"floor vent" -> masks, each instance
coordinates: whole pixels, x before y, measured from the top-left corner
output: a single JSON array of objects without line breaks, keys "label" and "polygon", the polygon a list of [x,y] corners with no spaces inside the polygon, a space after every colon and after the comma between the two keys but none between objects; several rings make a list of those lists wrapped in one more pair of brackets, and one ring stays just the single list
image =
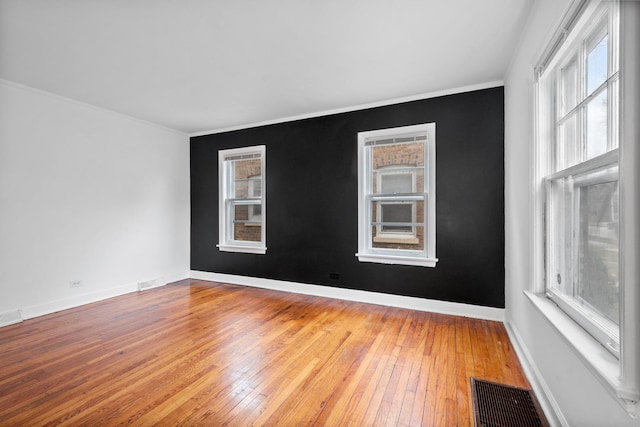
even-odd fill
[{"label": "floor vent", "polygon": [[532,390],[481,380],[471,377],[471,389],[475,422],[476,427],[509,427],[513,426],[524,427],[548,427],[549,425]]},{"label": "floor vent", "polygon": [[17,323],[23,322],[21,310],[16,310],[8,312],[0,312],[0,327],[11,325]]}]

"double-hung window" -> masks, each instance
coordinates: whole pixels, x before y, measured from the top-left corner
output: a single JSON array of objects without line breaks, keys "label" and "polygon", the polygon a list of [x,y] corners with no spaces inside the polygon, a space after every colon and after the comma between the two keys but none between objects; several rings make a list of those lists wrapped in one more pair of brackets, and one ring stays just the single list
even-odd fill
[{"label": "double-hung window", "polygon": [[547,292],[552,299],[612,352],[617,355],[619,351],[619,231],[618,198],[619,179],[618,166],[617,102],[618,92],[617,27],[611,5],[602,5],[582,29],[576,29],[575,37],[540,76],[540,84],[546,95],[545,104],[540,105],[548,113],[549,127],[547,173],[544,179],[546,194],[547,256]]},{"label": "double-hung window", "polygon": [[[624,254],[622,240],[624,220],[621,214],[621,195],[622,191],[620,133],[620,23],[619,4],[614,1],[578,1],[565,20],[561,31],[543,59],[537,71],[538,104],[536,185],[540,209],[538,246],[544,254],[538,264],[540,282],[544,282],[544,294],[582,330],[590,335],[596,347],[600,344],[610,355],[596,358],[594,350],[586,356],[603,375],[622,399],[638,400],[636,369],[637,353],[634,342],[625,342],[623,338],[637,327],[624,321],[625,283],[622,279]],[[628,300],[626,306],[632,310],[639,309]]]},{"label": "double-hung window", "polygon": [[359,237],[358,257],[360,261],[435,267],[437,260],[435,256],[435,124],[426,124],[362,132],[358,133]]},{"label": "double-hung window", "polygon": [[219,233],[220,241],[218,246],[221,251],[256,253],[266,253],[265,204],[265,146],[256,146],[236,149],[219,150]]}]

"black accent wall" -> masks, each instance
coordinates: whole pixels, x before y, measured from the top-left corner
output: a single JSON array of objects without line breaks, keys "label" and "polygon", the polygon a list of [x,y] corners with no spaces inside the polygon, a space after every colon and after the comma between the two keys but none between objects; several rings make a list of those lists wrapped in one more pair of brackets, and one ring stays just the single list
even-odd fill
[{"label": "black accent wall", "polygon": [[[191,138],[191,270],[231,274],[370,291],[504,308],[504,89],[500,87],[470,92]],[[431,122],[436,122],[436,256],[440,259],[435,268],[391,265],[359,262],[355,255],[357,251],[357,132]],[[222,253],[215,247],[218,242],[218,150],[266,144],[266,164],[267,254]]]}]

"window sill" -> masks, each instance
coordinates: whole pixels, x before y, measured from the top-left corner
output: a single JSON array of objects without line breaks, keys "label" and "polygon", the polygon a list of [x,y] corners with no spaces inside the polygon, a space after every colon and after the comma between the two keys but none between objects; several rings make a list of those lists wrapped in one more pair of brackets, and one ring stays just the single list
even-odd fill
[{"label": "window sill", "polygon": [[524,290],[524,293],[532,303],[559,333],[577,355],[585,364],[631,417],[636,418],[640,417],[640,404],[637,390],[628,390],[620,380],[619,375],[620,367],[619,360],[607,350],[555,304],[545,296]]},{"label": "window sill", "polygon": [[223,245],[219,244],[215,246],[217,246],[220,251],[229,252],[243,253],[262,254],[266,254],[266,247],[258,246],[252,246],[230,245]]},{"label": "window sill", "polygon": [[406,244],[419,244],[419,239],[415,237],[389,237],[377,236],[373,238],[373,242],[378,243],[385,243]]},{"label": "window sill", "polygon": [[408,265],[428,267],[435,267],[438,260],[437,258],[424,258],[404,256],[381,255],[377,254],[363,254],[357,253],[358,260],[361,262],[368,262],[401,265]]}]

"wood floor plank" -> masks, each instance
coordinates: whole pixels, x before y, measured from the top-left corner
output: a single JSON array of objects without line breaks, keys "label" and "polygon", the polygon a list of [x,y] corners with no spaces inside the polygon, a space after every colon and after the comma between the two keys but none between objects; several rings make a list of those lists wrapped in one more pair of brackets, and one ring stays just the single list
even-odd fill
[{"label": "wood floor plank", "polygon": [[187,280],[142,292],[133,293],[0,328],[0,425],[139,425],[297,425],[472,426],[469,377],[474,376],[528,388],[529,384],[501,323],[195,280]]}]

